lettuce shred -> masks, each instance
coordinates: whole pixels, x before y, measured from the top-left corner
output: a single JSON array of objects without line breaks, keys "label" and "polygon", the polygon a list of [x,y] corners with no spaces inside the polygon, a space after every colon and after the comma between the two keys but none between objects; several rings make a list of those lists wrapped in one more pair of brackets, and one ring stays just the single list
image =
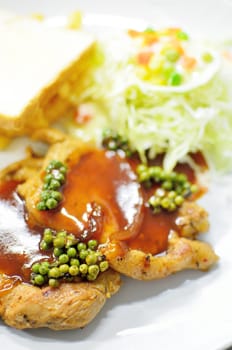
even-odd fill
[{"label": "lettuce shred", "polygon": [[139,78],[135,76],[133,68],[129,60],[130,49],[125,46],[125,55],[123,51],[123,43],[116,45],[116,49],[121,51],[116,58],[112,46],[106,42],[100,42],[96,54],[91,71],[86,77],[84,90],[75,97],[75,103],[89,103],[96,108],[101,117],[104,116],[107,125],[129,140],[130,146],[140,154],[141,159],[145,160],[147,152],[151,158],[161,153],[165,153],[164,166],[165,170],[172,170],[177,162],[187,161],[187,155],[191,152],[201,151],[212,168],[225,172],[232,169],[232,65],[221,61],[218,70],[213,72],[208,81],[202,84],[199,76],[199,85],[181,92],[162,89],[154,91],[154,87],[149,83],[142,83]]}]

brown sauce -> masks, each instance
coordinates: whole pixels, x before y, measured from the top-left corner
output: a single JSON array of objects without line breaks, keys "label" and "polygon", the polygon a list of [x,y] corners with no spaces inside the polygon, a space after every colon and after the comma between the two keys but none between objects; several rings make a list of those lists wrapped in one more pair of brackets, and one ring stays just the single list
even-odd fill
[{"label": "brown sauce", "polygon": [[0,293],[6,290],[8,290],[19,281],[29,282],[30,278],[30,266],[34,260],[39,260],[45,257],[39,249],[40,233],[31,231],[26,224],[24,218],[24,208],[23,203],[18,196],[16,192],[16,188],[19,182],[13,181],[7,181],[0,184],[0,209],[1,213],[0,230],[0,274],[3,273],[10,277],[8,280],[4,278],[0,278]]},{"label": "brown sauce", "polygon": [[[78,162],[75,154],[73,154],[68,165],[67,183],[63,186],[63,201],[57,209],[48,211],[40,212],[41,227],[49,227],[57,230],[66,229],[82,239],[97,238],[101,244],[110,239],[121,241],[126,248],[139,249],[146,253],[159,254],[167,249],[168,236],[171,229],[177,229],[175,222],[179,212],[154,214],[146,204],[155,189],[146,189],[138,183],[135,171],[138,161],[135,157],[128,161],[123,155],[103,150],[94,150],[81,156]],[[12,243],[12,247],[8,246],[0,239],[0,271],[10,276],[19,276],[22,281],[29,281],[30,265],[34,261],[50,257],[45,255],[39,249],[40,234],[41,230],[35,231],[35,227],[27,226],[26,232],[21,232],[21,241],[27,242],[16,250]],[[9,181],[0,185],[0,203],[6,201],[13,207],[17,207],[21,213],[22,219],[24,220],[23,204],[16,195],[17,182]],[[195,180],[194,172],[188,165],[178,165],[177,170],[186,174],[191,181]],[[16,240],[19,231],[7,234],[14,234]]]}]

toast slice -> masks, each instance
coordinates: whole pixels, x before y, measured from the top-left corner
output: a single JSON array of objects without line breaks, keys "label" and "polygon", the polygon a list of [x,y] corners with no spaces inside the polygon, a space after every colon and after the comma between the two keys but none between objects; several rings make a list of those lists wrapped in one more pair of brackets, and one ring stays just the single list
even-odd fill
[{"label": "toast slice", "polygon": [[46,126],[59,117],[70,107],[70,102],[65,97],[74,86],[81,84],[81,79],[90,62],[94,46],[94,39],[90,34],[79,31],[74,31],[63,28],[50,28],[42,23],[32,22],[34,21],[22,22],[3,23],[0,28],[0,134],[11,137],[21,135],[28,135],[35,129]]}]

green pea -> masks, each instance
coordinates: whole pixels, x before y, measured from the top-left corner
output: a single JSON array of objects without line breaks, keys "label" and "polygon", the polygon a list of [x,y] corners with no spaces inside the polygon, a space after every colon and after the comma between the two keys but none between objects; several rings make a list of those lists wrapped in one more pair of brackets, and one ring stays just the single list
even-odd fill
[{"label": "green pea", "polygon": [[53,198],[49,198],[46,202],[46,207],[49,209],[53,209],[57,207],[58,203],[58,201]]},{"label": "green pea", "polygon": [[47,208],[46,203],[44,201],[40,201],[37,205],[36,208],[40,211],[46,210]]},{"label": "green pea", "polygon": [[178,51],[174,49],[169,49],[165,51],[165,56],[168,61],[172,62],[176,62],[180,57],[180,55]]},{"label": "green pea", "polygon": [[78,251],[85,250],[87,249],[87,247],[85,243],[81,242],[79,243],[78,243],[77,247]]},{"label": "green pea", "polygon": [[100,261],[99,267],[101,272],[102,272],[106,271],[109,267],[109,265],[108,261],[102,261],[101,263]]},{"label": "green pea", "polygon": [[51,278],[50,278],[48,282],[49,286],[53,288],[57,288],[59,285],[59,281],[57,279]]},{"label": "green pea", "polygon": [[60,276],[60,271],[58,267],[54,267],[50,269],[48,275],[49,277],[54,278],[59,278]]},{"label": "green pea", "polygon": [[96,248],[98,244],[97,240],[89,240],[88,243],[88,247],[92,250],[96,249]]},{"label": "green pea", "polygon": [[45,278],[41,275],[39,274],[35,276],[34,279],[34,283],[37,285],[43,285],[45,282]]},{"label": "green pea", "polygon": [[86,264],[81,264],[79,267],[79,269],[80,273],[84,275],[88,273],[88,265]]},{"label": "green pea", "polygon": [[149,27],[145,29],[144,32],[145,33],[155,33],[155,30],[151,27]]},{"label": "green pea", "polygon": [[69,274],[72,276],[77,276],[79,274],[79,270],[78,266],[74,265],[73,265],[69,267]]},{"label": "green pea", "polygon": [[176,33],[176,35],[178,39],[183,40],[188,40],[189,38],[188,34],[186,32],[180,31]]},{"label": "green pea", "polygon": [[211,53],[207,52],[205,52],[204,54],[203,52],[202,58],[205,63],[211,63],[213,61],[213,57]]},{"label": "green pea", "polygon": [[97,277],[98,276],[93,275],[89,275],[89,273],[87,276],[87,280],[90,281],[95,281]]},{"label": "green pea", "polygon": [[54,190],[56,190],[60,188],[61,186],[60,182],[58,180],[54,179],[52,179],[49,185],[49,189]]},{"label": "green pea", "polygon": [[173,72],[171,75],[169,80],[169,84],[173,86],[177,86],[181,84],[182,82],[182,78],[181,74],[177,72]]},{"label": "green pea", "polygon": [[79,260],[75,258],[71,258],[70,263],[71,266],[76,265],[76,266],[80,266],[80,264]]},{"label": "green pea", "polygon": [[40,263],[36,263],[32,265],[32,272],[38,274],[39,273]]},{"label": "green pea", "polygon": [[55,257],[59,257],[63,252],[63,249],[61,248],[55,247],[53,251],[53,253]]},{"label": "green pea", "polygon": [[63,248],[65,245],[65,238],[63,237],[56,237],[55,239],[54,237],[53,244],[55,248]]},{"label": "green pea", "polygon": [[68,247],[67,253],[68,257],[73,258],[77,255],[77,251],[74,247],[70,247],[69,249]]},{"label": "green pea", "polygon": [[61,274],[65,274],[69,272],[69,265],[67,264],[63,264],[59,266],[59,269]]},{"label": "green pea", "polygon": [[58,259],[58,260],[60,264],[64,264],[68,262],[69,260],[69,258],[67,254],[61,254]]}]

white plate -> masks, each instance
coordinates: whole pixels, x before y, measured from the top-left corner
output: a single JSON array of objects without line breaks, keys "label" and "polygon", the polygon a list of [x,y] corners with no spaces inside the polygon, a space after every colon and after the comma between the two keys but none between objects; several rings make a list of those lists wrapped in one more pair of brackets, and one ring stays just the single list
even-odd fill
[{"label": "white plate", "polygon": [[[232,344],[232,227],[231,223],[232,203],[232,176],[214,180],[209,192],[201,202],[210,213],[211,230],[205,237],[214,247],[221,258],[219,264],[208,273],[188,271],[182,272],[163,280],[152,282],[141,282],[123,278],[124,283],[119,293],[109,300],[99,315],[89,326],[82,330],[59,332],[55,332],[44,329],[38,330],[18,331],[7,327],[0,321],[0,341],[1,347],[11,350],[32,349],[37,350],[41,349],[46,350],[53,348],[60,350],[65,348],[85,350],[126,349],[139,349],[143,348],[171,350],[221,350]],[[82,2],[73,1],[43,0],[0,0],[0,6],[3,10],[23,13],[42,12],[51,15],[59,16],[58,21],[62,21],[62,16],[78,8],[93,13],[102,13],[108,16],[86,16],[86,23],[98,26],[107,25],[124,27],[128,20],[119,16],[124,16],[146,19],[151,23],[182,26],[196,35],[226,38],[232,33],[232,0],[199,0],[191,1],[155,0],[132,1],[86,0]],[[15,141],[7,151],[0,153],[0,167],[23,156],[24,145],[29,141],[24,139]],[[138,20],[135,25],[143,25],[144,21]]]}]

